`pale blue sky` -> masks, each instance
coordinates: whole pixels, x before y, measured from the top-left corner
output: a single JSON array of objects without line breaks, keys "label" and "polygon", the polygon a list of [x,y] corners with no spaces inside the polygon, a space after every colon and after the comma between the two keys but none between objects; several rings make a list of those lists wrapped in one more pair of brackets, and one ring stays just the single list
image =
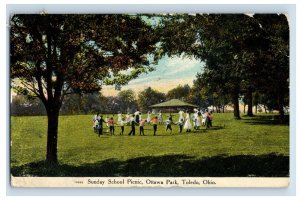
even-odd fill
[{"label": "pale blue sky", "polygon": [[[128,85],[122,87],[122,90],[129,89],[133,89],[136,93],[143,90],[149,86],[161,92],[166,92],[180,84],[183,85],[188,83],[191,87],[197,73],[202,71],[203,66],[203,62],[200,61],[193,58],[187,58],[182,56],[180,57],[164,57],[159,61],[155,71],[140,75],[137,79],[130,81]],[[104,86],[102,92],[106,96],[113,96],[117,95],[118,91],[114,90],[114,86]]]}]

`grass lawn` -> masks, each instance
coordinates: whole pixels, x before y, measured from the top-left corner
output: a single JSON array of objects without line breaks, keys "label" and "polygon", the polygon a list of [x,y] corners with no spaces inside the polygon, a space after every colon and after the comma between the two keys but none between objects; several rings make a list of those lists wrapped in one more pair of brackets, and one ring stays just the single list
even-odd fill
[{"label": "grass lawn", "polygon": [[[145,127],[145,136],[139,136],[139,128],[136,127],[136,136],[126,136],[130,130],[130,126],[125,126],[124,136],[120,136],[120,127],[115,127],[115,136],[104,135],[99,138],[92,130],[92,115],[59,116],[58,143],[58,154],[59,164],[54,166],[45,165],[47,116],[23,117],[11,117],[11,172],[13,176],[156,176],[200,176],[223,177],[251,176],[266,177],[284,177],[289,176],[289,124],[278,124],[277,116],[269,115],[258,115],[254,117],[242,117],[242,120],[233,120],[233,113],[214,113],[213,128],[207,130],[203,127],[196,132],[179,134],[179,129],[177,125],[172,125],[173,134],[165,133],[165,125],[159,125],[157,135],[153,137],[153,128],[149,125]],[[178,121],[178,114],[174,114],[173,121]]]}]

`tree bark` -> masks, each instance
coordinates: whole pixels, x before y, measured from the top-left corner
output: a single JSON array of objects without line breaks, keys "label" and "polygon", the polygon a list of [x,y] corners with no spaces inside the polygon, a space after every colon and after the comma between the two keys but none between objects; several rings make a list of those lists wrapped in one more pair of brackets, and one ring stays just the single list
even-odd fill
[{"label": "tree bark", "polygon": [[248,116],[252,117],[253,115],[253,109],[252,111],[253,106],[252,99],[253,101],[252,91],[250,88],[247,93],[248,93],[247,96],[247,102],[248,106],[247,115]]},{"label": "tree bark", "polygon": [[234,105],[234,118],[237,119],[241,119],[239,109],[239,97],[238,92],[234,92],[232,96],[232,100]]},{"label": "tree bark", "polygon": [[56,164],[58,160],[57,157],[57,145],[58,129],[58,125],[59,109],[57,108],[49,107],[48,105],[47,113],[48,117],[48,121],[47,140],[47,145],[46,162],[52,164]]}]

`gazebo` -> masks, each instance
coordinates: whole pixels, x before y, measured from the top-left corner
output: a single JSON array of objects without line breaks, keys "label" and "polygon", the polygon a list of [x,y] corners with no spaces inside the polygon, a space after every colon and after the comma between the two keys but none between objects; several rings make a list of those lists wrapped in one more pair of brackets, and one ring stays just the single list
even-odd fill
[{"label": "gazebo", "polygon": [[149,106],[151,107],[149,108],[160,109],[167,109],[168,111],[182,109],[189,109],[196,108],[199,106],[188,103],[182,101],[178,99],[171,99],[171,100],[157,104]]}]

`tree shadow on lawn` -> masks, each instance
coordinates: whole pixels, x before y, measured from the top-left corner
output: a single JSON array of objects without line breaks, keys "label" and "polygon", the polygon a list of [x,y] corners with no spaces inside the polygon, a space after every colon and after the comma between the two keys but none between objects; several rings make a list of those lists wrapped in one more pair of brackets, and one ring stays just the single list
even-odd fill
[{"label": "tree shadow on lawn", "polygon": [[210,157],[205,157],[200,159],[190,156],[177,154],[177,155],[152,156],[140,157],[122,161],[114,159],[109,159],[89,164],[83,164],[78,166],[74,166],[63,164],[49,166],[45,165],[43,161],[31,163],[22,166],[12,167],[10,172],[14,176],[34,176],[57,177],[126,177],[130,176],[135,177],[289,177],[289,157],[272,153],[273,154],[261,155],[243,155],[231,156],[221,155]]},{"label": "tree shadow on lawn", "polygon": [[285,115],[283,121],[280,120],[279,115],[271,115],[259,116],[255,115],[257,116],[244,118],[241,119],[245,121],[245,123],[252,125],[289,125],[289,115]]}]

